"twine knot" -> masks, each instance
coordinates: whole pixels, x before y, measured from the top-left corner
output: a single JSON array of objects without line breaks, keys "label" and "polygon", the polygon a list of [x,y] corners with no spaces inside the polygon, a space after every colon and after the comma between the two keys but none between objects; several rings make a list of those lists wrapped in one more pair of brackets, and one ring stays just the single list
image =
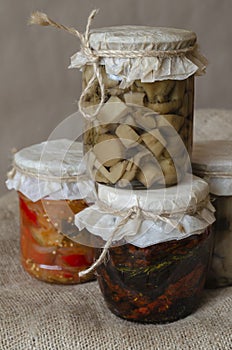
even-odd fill
[{"label": "twine knot", "polygon": [[83,46],[81,50],[81,53],[86,56],[87,59],[88,57],[88,63],[91,64],[99,63],[100,57],[95,54],[92,49],[86,46]]},{"label": "twine knot", "polygon": [[128,217],[131,219],[135,219],[140,217],[141,215],[141,211],[140,207],[136,206],[134,206],[129,210],[128,215]]}]

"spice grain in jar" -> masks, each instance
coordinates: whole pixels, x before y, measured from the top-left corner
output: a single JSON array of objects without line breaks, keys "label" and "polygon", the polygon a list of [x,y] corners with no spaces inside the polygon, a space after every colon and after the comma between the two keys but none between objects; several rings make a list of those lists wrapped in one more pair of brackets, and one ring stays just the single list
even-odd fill
[{"label": "spice grain in jar", "polygon": [[[184,168],[186,160],[192,149],[194,93],[194,76],[203,74],[206,65],[206,61],[197,50],[195,33],[181,29],[131,26],[123,26],[97,29],[91,30],[89,38],[90,46],[93,52],[100,60],[99,72],[104,86],[104,103],[96,117],[92,119],[87,118],[84,139],[84,149],[87,154],[90,174],[97,182],[109,185],[118,184],[120,188],[132,185],[135,189],[169,186],[174,185],[179,181],[177,172],[181,169],[181,174],[186,174]],[[95,72],[92,64],[83,65],[84,58],[81,52],[72,57],[71,68],[79,68],[82,64],[83,78],[83,91],[88,87],[84,97],[86,113],[92,115],[101,102],[102,88],[97,78],[90,84]]]},{"label": "spice grain in jar", "polygon": [[212,288],[229,286],[232,285],[232,209],[232,161],[231,157],[232,151],[232,141],[212,140],[200,142],[194,144],[193,160],[193,171],[204,179],[209,185],[211,194],[216,211],[216,221],[213,227],[214,235],[214,247],[212,259],[207,280],[207,286]]},{"label": "spice grain in jar", "polygon": [[112,238],[112,244],[109,248],[106,255],[102,260],[98,259],[97,276],[99,285],[107,305],[114,314],[128,320],[146,323],[162,323],[171,322],[182,318],[190,314],[197,308],[205,282],[209,262],[212,250],[212,241],[211,226],[214,221],[214,209],[209,200],[207,183],[201,179],[188,175],[181,184],[165,189],[149,190],[149,192],[136,190],[132,192],[127,190],[115,189],[102,185],[98,186],[98,194],[101,205],[90,207],[75,216],[75,222],[78,227],[84,224],[95,237],[101,237],[106,243]]},{"label": "spice grain in jar", "polygon": [[[8,176],[7,185],[9,189],[14,189],[18,191],[20,212],[21,252],[21,261],[24,268],[30,275],[44,281],[52,283],[69,284],[81,283],[93,279],[93,275],[89,275],[84,278],[80,279],[78,273],[93,263],[95,252],[93,248],[73,242],[61,233],[64,222],[72,228],[74,215],[88,206],[84,198],[93,190],[92,182],[86,178],[78,179],[80,162],[82,158],[82,144],[64,139],[39,144],[23,149],[14,155],[14,167]],[[85,193],[82,191],[85,186]]]}]

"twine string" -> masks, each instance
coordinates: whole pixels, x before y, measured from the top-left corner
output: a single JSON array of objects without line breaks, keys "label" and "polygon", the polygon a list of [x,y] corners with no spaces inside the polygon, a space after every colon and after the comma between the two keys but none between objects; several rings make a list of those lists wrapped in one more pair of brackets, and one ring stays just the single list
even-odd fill
[{"label": "twine string", "polygon": [[[105,95],[104,90],[104,86],[100,70],[99,61],[100,63],[100,57],[94,53],[90,46],[89,38],[90,28],[93,20],[98,11],[99,10],[95,9],[90,14],[88,18],[84,35],[74,28],[66,26],[62,24],[56,22],[47,16],[47,14],[39,12],[38,11],[33,13],[32,14],[29,21],[29,24],[36,24],[44,26],[52,26],[57,28],[62,29],[79,38],[81,45],[81,52],[87,59],[88,63],[93,66],[93,75],[84,90],[83,90],[78,103],[79,110],[86,119],[91,119],[95,117],[99,112],[104,102],[104,97]],[[100,87],[101,93],[101,99],[99,105],[92,115],[87,114],[83,107],[86,95],[94,83],[97,78]]]},{"label": "twine string", "polygon": [[[82,277],[92,272],[93,271],[103,262],[110,247],[118,230],[126,224],[132,216],[132,215],[136,214],[135,209],[133,208],[131,208],[116,227],[111,234],[109,238],[104,246],[102,251],[100,255],[96,261],[87,269],[79,272],[79,277]],[[137,214],[138,216],[138,211]]]},{"label": "twine string", "polygon": [[92,52],[100,57],[105,58],[109,58],[113,57],[118,58],[135,58],[152,57],[156,57],[165,58],[175,56],[179,56],[184,55],[189,52],[193,51],[196,49],[197,45],[195,43],[195,45],[180,49],[176,50],[153,50],[147,51],[149,50],[132,50],[128,51],[124,50],[123,51],[119,50],[99,50],[97,51],[93,50]]},{"label": "twine string", "polygon": [[[193,215],[197,212],[206,207],[207,204],[209,200],[209,196],[203,200],[198,203],[197,203],[190,205],[186,208],[177,210],[167,211],[162,210],[162,213],[156,213],[153,211],[146,211],[140,208],[139,204],[135,206],[132,207],[133,211],[136,215],[137,218],[137,215],[141,216],[145,219],[158,219],[162,220],[165,218],[169,218],[172,214],[172,216],[182,214],[186,214]],[[99,211],[117,216],[124,216],[125,214],[125,210],[121,209],[115,209],[109,206],[104,202],[98,199],[95,203]]]},{"label": "twine string", "polygon": [[[180,56],[184,55],[197,49],[197,45],[190,46],[186,48],[161,51],[163,50],[133,50],[129,51],[121,50],[101,50],[97,51],[92,49],[90,46],[90,42],[89,38],[91,25],[95,17],[99,10],[95,9],[90,14],[87,21],[85,32],[84,34],[81,33],[73,27],[68,27],[58,23],[48,17],[45,13],[37,12],[32,13],[28,24],[37,24],[43,26],[52,26],[66,31],[79,38],[81,45],[81,53],[85,58],[87,63],[93,67],[93,75],[82,92],[78,104],[79,109],[81,113],[86,119],[90,120],[97,116],[104,103],[105,95],[105,90],[100,64],[101,58],[113,57],[118,58],[132,58],[155,57],[162,58]],[[84,108],[85,98],[93,84],[97,80],[100,87],[100,102],[95,110],[92,114],[88,114]]]},{"label": "twine string", "polygon": [[70,183],[74,182],[73,183],[81,181],[89,180],[89,177],[85,174],[70,175],[64,176],[60,175],[56,176],[53,176],[49,174],[40,174],[38,169],[38,172],[28,171],[30,170],[23,169],[15,164],[13,164],[13,168],[8,172],[7,176],[9,179],[13,179],[16,173],[17,172],[18,172],[23,175],[38,179],[39,180],[50,182],[56,182],[61,183],[59,182]]}]

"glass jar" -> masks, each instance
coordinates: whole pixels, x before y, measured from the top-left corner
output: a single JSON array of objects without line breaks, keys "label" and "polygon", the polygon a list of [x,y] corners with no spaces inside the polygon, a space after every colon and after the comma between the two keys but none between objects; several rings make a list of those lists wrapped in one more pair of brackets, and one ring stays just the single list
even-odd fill
[{"label": "glass jar", "polygon": [[[33,202],[19,192],[20,216],[21,246],[21,261],[24,268],[31,275],[41,280],[52,283],[73,284],[94,279],[94,275],[88,276],[80,279],[78,275],[80,271],[84,270],[92,264],[94,259],[94,249],[77,243],[74,243],[60,232],[62,221],[73,222],[74,215],[87,207],[85,200],[41,200]],[[48,213],[45,208],[49,207]]]},{"label": "glass jar", "polygon": [[[165,80],[161,82],[147,83],[135,82],[127,89],[121,89],[121,95],[114,95],[115,89],[109,92],[105,101],[105,105],[99,113],[99,121],[86,122],[86,130],[84,134],[84,143],[85,151],[90,153],[89,157],[92,158],[92,152],[100,164],[90,168],[91,175],[97,182],[112,185],[117,184],[121,187],[126,187],[129,183],[135,188],[147,188],[176,185],[178,178],[176,168],[183,170],[183,156],[186,160],[186,149],[191,155],[192,145],[194,76],[182,81]],[[114,112],[119,113],[124,110],[121,116],[110,122],[110,116],[106,124],[100,116],[105,114],[105,110],[109,110],[109,115],[113,116]],[[171,95],[157,97],[157,91],[162,90],[161,85],[166,92],[170,89],[177,99],[172,103]],[[169,102],[159,103],[150,103],[143,86],[153,93],[152,101],[158,98]],[[96,96],[94,95],[87,103],[95,103]],[[137,105],[139,99],[144,108]],[[83,75],[92,76],[84,71]],[[104,86],[108,85],[103,78]],[[172,106],[179,105],[179,109]],[[185,173],[181,170],[181,176]],[[91,66],[85,69],[90,70]],[[119,87],[120,82],[116,81]]]},{"label": "glass jar", "polygon": [[[81,144],[67,140],[55,140],[25,148],[14,155],[14,171],[10,173],[7,185],[9,189],[17,189],[19,197],[20,219],[21,245],[21,261],[24,268],[30,275],[46,282],[65,284],[75,284],[95,279],[93,274],[80,278],[77,274],[88,267],[93,263],[95,251],[94,248],[76,243],[64,236],[63,228],[65,224],[72,228],[73,225],[74,215],[87,207],[85,196],[94,189],[89,180],[78,180],[78,168],[82,155],[82,148]],[[86,186],[86,193],[81,193],[79,189]],[[58,172],[62,167],[62,174]]]},{"label": "glass jar", "polygon": [[[120,187],[132,186],[136,189],[143,188],[152,188],[175,185],[179,180],[177,171],[180,177],[184,176],[187,171],[184,167],[188,155],[192,150],[194,93],[194,75],[202,73],[205,68],[205,61],[196,49],[196,34],[190,31],[167,28],[160,28],[124,26],[92,30],[89,38],[90,46],[96,56],[100,57],[99,75],[101,76],[104,89],[104,102],[95,118],[86,118],[84,138],[84,151],[88,154],[87,159],[91,176],[98,182],[112,186],[116,184]],[[83,77],[84,105],[87,114],[91,115],[100,103],[102,96],[102,90],[99,79],[91,80],[95,75],[95,68],[89,63],[83,66],[83,52],[72,57],[72,68],[78,67],[82,64]]]},{"label": "glass jar", "polygon": [[215,238],[213,256],[207,280],[207,287],[212,288],[217,287],[232,286],[232,196],[213,196],[214,204],[216,211],[216,221],[213,227],[215,235],[214,240]]},{"label": "glass jar", "polygon": [[133,321],[155,323],[163,323],[175,321],[184,317],[192,313],[198,306],[200,298],[205,282],[209,260],[212,249],[212,237],[210,229],[206,229],[202,234],[191,236],[185,239],[177,241],[177,240],[161,243],[144,248],[140,248],[130,244],[120,246],[109,249],[106,262],[100,265],[97,271],[98,281],[108,307],[114,314],[128,320]]},{"label": "glass jar", "polygon": [[209,185],[211,194],[216,211],[216,221],[213,226],[214,236],[214,247],[212,259],[207,279],[207,287],[212,288],[229,286],[232,285],[232,256],[231,252],[232,246],[232,214],[231,210],[232,206],[232,165],[231,161],[232,147],[232,141],[223,141],[212,140],[194,144],[193,161],[193,171],[207,181]]},{"label": "glass jar", "polygon": [[104,247],[94,265],[97,269],[97,276],[100,287],[107,305],[113,313],[125,319],[141,322],[160,323],[172,322],[186,316],[196,309],[204,285],[212,251],[212,241],[211,226],[215,219],[214,214],[214,209],[209,200],[209,191],[207,183],[199,178],[187,175],[179,185],[168,188],[144,191],[120,189],[102,185],[98,185],[98,201],[95,205],[84,210],[75,216],[75,223],[79,229],[84,226],[96,239],[96,243],[99,237],[105,242]]}]

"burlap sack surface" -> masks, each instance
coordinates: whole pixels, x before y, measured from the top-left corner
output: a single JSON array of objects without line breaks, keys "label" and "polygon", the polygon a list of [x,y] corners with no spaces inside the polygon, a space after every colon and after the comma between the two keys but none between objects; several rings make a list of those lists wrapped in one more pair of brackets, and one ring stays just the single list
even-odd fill
[{"label": "burlap sack surface", "polygon": [[122,320],[113,315],[107,309],[96,282],[73,286],[56,286],[37,281],[24,272],[19,263],[19,234],[17,197],[14,192],[0,198],[0,282],[0,350],[105,350],[147,350],[151,349],[160,350],[177,350],[200,349],[221,350],[232,349],[232,288],[205,291],[203,297],[201,305],[194,314],[180,321],[165,325],[141,325]]}]

